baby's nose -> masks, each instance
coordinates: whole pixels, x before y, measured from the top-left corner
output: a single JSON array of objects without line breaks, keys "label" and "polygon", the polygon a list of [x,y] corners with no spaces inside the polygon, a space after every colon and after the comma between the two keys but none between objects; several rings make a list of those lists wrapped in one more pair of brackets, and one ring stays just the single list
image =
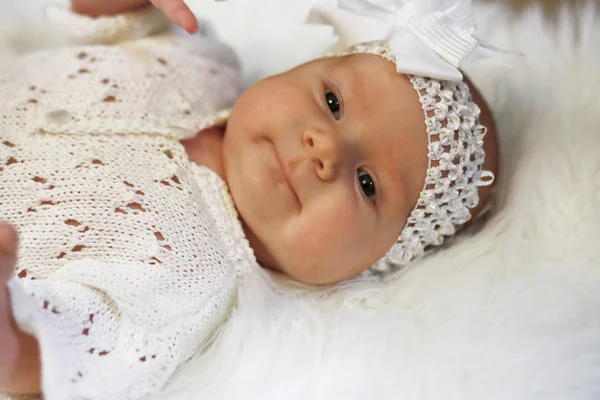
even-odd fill
[{"label": "baby's nose", "polygon": [[334,180],[337,175],[341,166],[343,152],[340,139],[337,138],[335,134],[312,129],[304,131],[302,138],[302,142],[308,153],[314,167],[315,172],[319,179],[326,181]]}]

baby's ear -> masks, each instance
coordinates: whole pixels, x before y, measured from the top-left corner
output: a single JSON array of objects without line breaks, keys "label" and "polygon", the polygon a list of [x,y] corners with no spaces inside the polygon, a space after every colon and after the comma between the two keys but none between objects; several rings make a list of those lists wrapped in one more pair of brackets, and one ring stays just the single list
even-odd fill
[{"label": "baby's ear", "polygon": [[[491,172],[497,177],[499,166],[499,145],[497,135],[496,125],[488,104],[474,84],[465,75],[464,81],[469,87],[473,100],[479,107],[481,111],[480,119],[479,123],[487,128],[487,132],[484,141],[485,160],[483,165],[483,169]],[[478,190],[480,200],[478,205],[471,210],[472,219],[465,225],[467,226],[478,216],[491,200],[491,196],[495,183],[488,186],[481,186]]]}]

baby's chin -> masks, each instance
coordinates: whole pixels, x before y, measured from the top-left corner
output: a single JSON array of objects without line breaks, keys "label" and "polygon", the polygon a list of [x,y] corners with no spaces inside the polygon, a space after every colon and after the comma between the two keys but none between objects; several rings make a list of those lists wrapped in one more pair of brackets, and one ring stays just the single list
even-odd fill
[{"label": "baby's chin", "polygon": [[[296,280],[305,284],[319,286],[332,286],[351,279],[361,273],[360,272],[350,274],[342,267],[334,268],[330,265],[317,265],[312,268],[307,268],[305,265],[301,267],[296,267],[292,265],[284,266],[277,270]],[[361,272],[369,268],[366,267],[360,270]]]},{"label": "baby's chin", "polygon": [[[261,264],[273,270],[283,273],[296,280],[310,285],[334,285],[353,278],[369,268],[379,259],[370,255],[368,260],[364,255],[349,250],[342,252],[329,251],[324,253],[322,247],[315,249],[303,246],[297,241],[290,241],[286,243],[279,242],[272,246],[275,250],[276,258],[270,258]],[[269,238],[277,240],[279,236],[275,235]]]}]

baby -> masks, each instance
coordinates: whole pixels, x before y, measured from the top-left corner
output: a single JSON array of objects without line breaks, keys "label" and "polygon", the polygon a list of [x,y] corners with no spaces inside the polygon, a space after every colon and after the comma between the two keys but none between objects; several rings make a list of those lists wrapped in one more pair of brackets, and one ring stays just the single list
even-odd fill
[{"label": "baby", "polygon": [[[226,48],[202,38],[195,43],[154,34],[166,28],[165,18],[142,0],[72,1],[72,11],[53,9],[49,16],[61,30],[83,44],[29,54],[6,77],[0,77],[0,93],[5,101],[0,107],[0,218],[15,226],[21,236],[18,257],[16,232],[8,225],[0,225],[0,284],[8,286],[0,298],[0,390],[14,393],[43,392],[47,399],[139,399],[159,390],[179,366],[210,338],[231,309],[238,284],[261,267],[279,271],[308,284],[331,285],[364,273],[379,275],[388,273],[421,256],[464,227],[485,208],[498,162],[494,124],[484,100],[457,68],[476,47],[468,1],[445,10],[425,10],[414,1],[401,9],[358,1],[340,7],[317,7],[314,16],[334,25],[346,47],[345,53],[311,62],[262,81],[242,93],[236,61]],[[190,32],[196,30],[195,20],[181,1],[157,0],[153,3]]]}]

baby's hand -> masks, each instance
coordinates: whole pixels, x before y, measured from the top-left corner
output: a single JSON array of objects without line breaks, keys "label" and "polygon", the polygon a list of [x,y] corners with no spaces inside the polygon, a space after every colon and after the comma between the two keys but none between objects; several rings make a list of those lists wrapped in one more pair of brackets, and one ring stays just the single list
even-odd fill
[{"label": "baby's hand", "polygon": [[6,283],[13,275],[16,266],[18,242],[18,235],[14,228],[7,224],[0,222],[0,392],[19,393],[40,393],[40,378],[41,370],[39,348],[36,339],[20,330],[17,326],[12,313],[8,289]]},{"label": "baby's hand", "polygon": [[189,8],[184,2],[183,0],[150,0],[153,5],[159,9],[170,19],[176,24],[191,34],[196,33],[198,29],[198,24],[196,18]]},{"label": "baby's hand", "polygon": [[6,283],[13,275],[16,263],[17,248],[18,240],[16,231],[9,225],[5,223],[0,223],[0,291],[4,290]]},{"label": "baby's hand", "polygon": [[15,353],[13,347],[15,346],[14,335],[12,335],[11,322],[11,307],[6,283],[12,276],[14,272],[16,262],[17,242],[17,235],[14,229],[6,223],[0,223],[0,392],[4,391],[6,384],[6,377],[8,366]]}]

